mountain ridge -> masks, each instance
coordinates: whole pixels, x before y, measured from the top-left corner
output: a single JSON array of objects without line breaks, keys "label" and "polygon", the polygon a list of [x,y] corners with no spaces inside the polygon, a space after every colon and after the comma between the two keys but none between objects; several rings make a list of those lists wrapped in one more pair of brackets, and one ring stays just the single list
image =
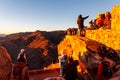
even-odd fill
[{"label": "mountain ridge", "polygon": [[14,64],[16,62],[16,58],[18,54],[20,51],[20,49],[24,48],[26,49],[26,53],[28,65],[30,69],[40,69],[44,67],[45,66],[47,66],[52,63],[57,61],[57,55],[58,57],[57,50],[57,44],[59,44],[59,42],[63,39],[65,35],[65,31],[51,31],[51,32],[36,30],[38,31],[30,32],[25,32],[10,34],[5,37],[1,38],[0,39],[0,45],[5,47],[10,55]]},{"label": "mountain ridge", "polygon": [[5,37],[7,35],[3,34],[0,34],[0,37]]}]

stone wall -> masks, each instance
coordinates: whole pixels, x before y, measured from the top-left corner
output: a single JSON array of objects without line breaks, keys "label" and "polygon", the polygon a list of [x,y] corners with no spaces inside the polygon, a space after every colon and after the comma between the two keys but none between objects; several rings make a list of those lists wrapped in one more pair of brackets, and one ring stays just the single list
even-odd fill
[{"label": "stone wall", "polygon": [[111,11],[112,19],[111,18],[112,21],[111,27],[112,26],[111,28],[114,30],[118,30],[116,31],[120,30],[120,5],[115,5],[117,6],[113,6]]},{"label": "stone wall", "polygon": [[[113,15],[112,20],[111,18],[112,22],[112,28],[110,29],[102,29],[102,28],[95,30],[87,30],[86,33],[86,37],[82,37],[78,35],[70,35],[64,36],[66,37],[62,40],[64,41],[61,41],[57,47],[58,49],[58,55],[61,55],[61,53],[64,49],[64,53],[66,53],[69,57],[69,55],[73,55],[72,56],[74,60],[79,60],[80,62],[79,61],[78,71],[81,72],[86,72],[86,68],[87,69],[86,67],[91,67],[95,66],[94,67],[96,66],[91,63],[94,62],[94,59],[93,60],[91,56],[90,55],[90,59],[89,61],[87,57],[87,61],[88,60],[87,62],[84,54],[91,53],[91,50],[88,49],[97,50],[98,50],[99,44],[100,43],[101,43],[107,46],[108,47],[110,47],[114,49],[115,50],[120,50],[120,29],[116,29],[119,27],[119,20],[120,20],[117,16],[116,18],[117,14],[119,16],[120,13],[119,12],[120,10],[117,10],[116,11],[116,13],[115,16],[113,16],[114,14],[115,13],[113,9],[115,8],[113,6],[112,12],[111,10],[112,17]],[[95,57],[98,59],[99,59],[98,55],[96,54],[94,54],[94,58]],[[115,9],[119,9],[118,6],[116,6]],[[84,61],[81,61],[82,57]],[[96,58],[95,61],[96,63]],[[117,12],[118,11],[118,14]],[[114,21],[115,20],[117,21]],[[89,62],[90,61],[92,62]]]},{"label": "stone wall", "polygon": [[[72,53],[75,60],[79,60],[78,54],[79,55],[81,55],[82,56],[84,52],[86,52],[87,51],[86,46],[86,45],[85,41],[82,40],[80,36],[70,36],[68,35],[64,38],[63,42],[62,40],[58,46],[58,55],[61,55],[61,51],[65,50],[63,51],[68,55],[72,55]],[[80,52],[82,53],[79,53]],[[76,57],[76,55],[77,55],[77,56]]]},{"label": "stone wall", "polygon": [[86,48],[86,44],[84,40],[83,42],[83,40],[80,36],[72,35],[74,36],[68,35],[64,38],[63,42],[62,40],[58,46],[58,53],[59,57],[58,57],[60,60],[60,56],[62,53],[60,52],[65,51],[63,52],[69,56],[72,55],[73,59],[75,60],[79,60],[79,64],[79,66],[77,66],[78,72],[86,72],[86,70],[85,65],[78,59],[80,59],[80,56],[83,56],[84,52],[85,54],[87,50]]},{"label": "stone wall", "polygon": [[107,46],[112,48],[116,50],[120,50],[120,31],[119,31],[108,29],[106,30],[101,29],[97,30],[88,30],[86,36],[86,37],[101,43],[106,45]]},{"label": "stone wall", "polygon": [[107,29],[105,30],[101,28],[97,30],[87,30],[86,33],[86,37],[99,42],[105,44],[107,46],[112,48],[116,50],[120,50],[120,5],[116,5],[115,7],[114,5],[111,11],[112,18],[111,19],[111,29]]}]

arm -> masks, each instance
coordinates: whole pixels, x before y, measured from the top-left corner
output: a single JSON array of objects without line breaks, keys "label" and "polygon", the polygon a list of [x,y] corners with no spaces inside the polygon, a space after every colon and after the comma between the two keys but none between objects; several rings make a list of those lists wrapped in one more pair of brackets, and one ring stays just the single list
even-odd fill
[{"label": "arm", "polygon": [[81,72],[84,73],[88,72],[87,71],[86,68],[83,63],[79,60],[79,67],[81,68]]},{"label": "arm", "polygon": [[86,19],[90,16],[85,16],[87,17],[83,17],[83,19]]},{"label": "arm", "polygon": [[101,62],[98,66],[98,74],[97,72],[96,80],[101,80],[102,75],[101,77],[102,72],[101,74],[101,72],[103,68],[103,64],[102,66]]}]

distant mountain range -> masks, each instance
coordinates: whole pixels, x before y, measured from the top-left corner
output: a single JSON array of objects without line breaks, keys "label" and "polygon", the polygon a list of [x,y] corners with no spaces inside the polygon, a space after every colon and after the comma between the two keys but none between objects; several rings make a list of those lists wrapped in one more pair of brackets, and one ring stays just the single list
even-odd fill
[{"label": "distant mountain range", "polygon": [[[30,69],[40,69],[45,67],[46,66],[50,65],[50,64],[55,62],[59,59],[57,58],[58,56],[57,45],[64,39],[65,35],[65,31],[53,31],[49,32],[45,31],[40,31],[38,30],[34,32],[25,32],[12,34],[6,35],[7,36],[3,35],[0,39],[0,45],[5,47],[10,55],[14,64],[16,61],[17,56],[20,51],[20,49],[24,48],[26,49],[26,53],[28,65]],[[3,36],[4,36],[5,36],[4,38]]]},{"label": "distant mountain range", "polygon": [[5,37],[7,35],[3,34],[0,34],[0,37]]}]

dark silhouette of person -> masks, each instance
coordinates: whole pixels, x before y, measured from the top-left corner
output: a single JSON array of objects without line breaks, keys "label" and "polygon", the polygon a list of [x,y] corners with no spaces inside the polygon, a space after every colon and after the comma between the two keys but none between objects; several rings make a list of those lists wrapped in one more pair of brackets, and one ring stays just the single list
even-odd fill
[{"label": "dark silhouette of person", "polygon": [[80,34],[81,33],[84,27],[84,20],[88,18],[90,16],[82,17],[81,13],[78,17],[77,22],[78,26],[78,30]]},{"label": "dark silhouette of person", "polygon": [[79,63],[79,61],[77,60],[70,62],[66,67],[63,77],[66,79],[64,80],[76,80],[78,76],[77,67]]},{"label": "dark silhouette of person", "polygon": [[[109,61],[105,60],[105,57],[101,56],[102,59],[101,60],[98,65],[98,70],[96,78],[96,80],[109,80],[112,76],[113,73],[112,66],[111,66]],[[107,67],[105,66],[108,65]],[[108,66],[109,66],[109,67],[108,68]]]},{"label": "dark silhouette of person", "polygon": [[24,59],[24,54],[20,54],[18,60],[17,58],[17,62],[14,64],[12,76],[12,80],[30,80],[28,68],[26,61],[25,57]]}]

